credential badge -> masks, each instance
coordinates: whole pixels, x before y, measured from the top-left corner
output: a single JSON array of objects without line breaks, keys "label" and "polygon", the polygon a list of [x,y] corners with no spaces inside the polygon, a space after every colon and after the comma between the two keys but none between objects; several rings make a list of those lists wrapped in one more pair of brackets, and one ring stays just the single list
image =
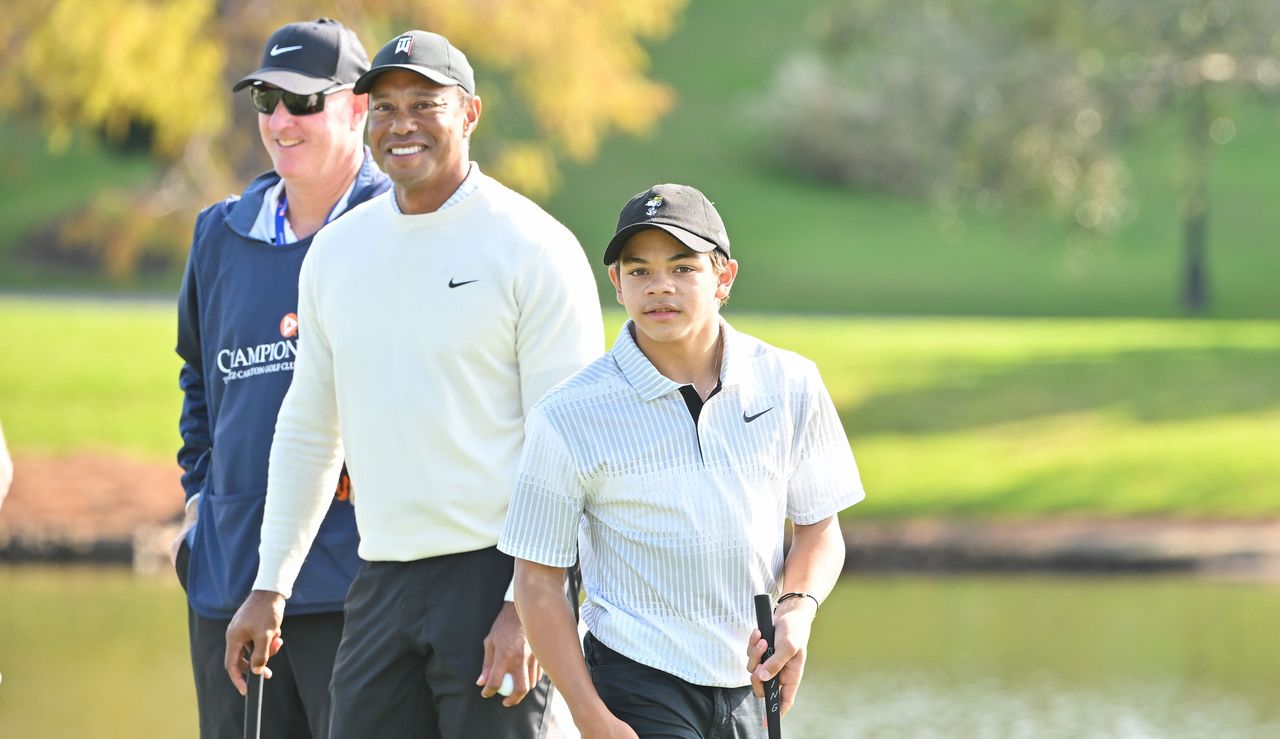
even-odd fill
[{"label": "credential badge", "polygon": [[653,197],[646,202],[645,205],[647,209],[646,214],[649,216],[656,216],[657,208],[661,207],[664,201],[661,195]]}]

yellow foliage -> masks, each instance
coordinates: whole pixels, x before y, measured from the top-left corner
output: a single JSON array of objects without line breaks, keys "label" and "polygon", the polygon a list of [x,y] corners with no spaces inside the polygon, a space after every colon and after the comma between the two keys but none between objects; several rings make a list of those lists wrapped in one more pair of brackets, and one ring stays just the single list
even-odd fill
[{"label": "yellow foliage", "polygon": [[666,36],[674,26],[687,0],[542,0],[532,3],[521,0],[274,0],[270,4],[250,0],[9,0],[0,34],[0,112],[42,117],[49,146],[66,147],[75,131],[95,130],[119,141],[140,123],[149,130],[154,152],[168,167],[154,191],[104,194],[63,229],[63,243],[89,253],[113,274],[126,277],[140,259],[154,260],[157,249],[168,249],[179,264],[189,235],[190,215],[253,174],[261,164],[256,133],[241,126],[253,114],[239,107],[233,131],[231,105],[244,106],[230,94],[228,83],[257,67],[266,37],[283,23],[329,15],[358,31],[371,55],[395,34],[412,27],[443,33],[478,66],[478,91],[491,110],[525,110],[529,127],[515,134],[482,124],[482,144],[472,155],[504,182],[536,199],[549,195],[559,183],[559,160],[586,161],[596,155],[603,138],[614,132],[640,134],[654,125],[674,104],[671,89],[646,77],[649,58],[642,44]]},{"label": "yellow foliage", "polygon": [[[195,136],[220,137],[229,123],[228,56],[234,73],[253,69],[264,37],[280,23],[329,11],[355,29],[385,28],[398,21],[445,34],[486,71],[494,70],[506,78],[535,125],[536,144],[499,141],[491,155],[523,163],[513,168],[512,184],[532,194],[546,194],[555,178],[556,159],[589,160],[609,132],[644,133],[668,110],[674,101],[670,89],[644,76],[650,60],[641,43],[669,34],[686,0],[595,0],[587,4],[576,0],[476,0],[447,3],[395,0],[311,4],[286,0],[269,5],[201,0],[54,0],[50,6],[35,0],[18,0],[17,23],[28,27],[24,40],[20,30],[0,35],[0,46],[13,69],[0,86],[0,107],[16,108],[15,85],[43,111],[51,144],[65,143],[74,128],[98,128],[113,137],[124,137],[133,121],[151,125],[157,152],[172,158]],[[388,38],[368,38],[364,39],[371,54]],[[482,98],[486,92],[483,75],[477,84]]]},{"label": "yellow foliage", "polygon": [[[613,127],[632,134],[646,131],[672,106],[670,89],[643,76],[649,60],[640,40],[664,37],[670,30],[685,0],[648,0],[642,4],[627,0],[597,0],[588,4],[575,0],[544,0],[538,3],[522,3],[505,0],[477,0],[473,2],[428,6],[441,31],[466,53],[507,73],[531,110],[533,119],[554,145],[576,161],[588,160],[597,152],[601,136]],[[476,83],[483,97],[483,80]]]},{"label": "yellow foliage", "polygon": [[489,167],[490,173],[502,182],[518,182],[522,184],[521,191],[528,196],[535,199],[547,196],[553,191],[558,183],[558,176],[555,164],[555,157],[546,145],[532,142],[511,143],[503,148]]},{"label": "yellow foliage", "polygon": [[151,125],[156,149],[162,154],[172,156],[194,135],[219,131],[225,126],[227,95],[220,78],[224,63],[222,47],[210,34],[213,0],[113,0],[55,0],[30,30],[19,64],[18,77],[25,93],[36,98],[50,128],[51,142],[65,141],[68,129],[85,126],[102,129],[109,137],[123,137],[134,120]]},{"label": "yellow foliage", "polygon": [[[533,3],[516,0],[475,0],[445,3],[416,0],[367,0],[362,4],[367,26],[387,27],[386,19],[399,19],[404,25],[392,29],[391,35],[413,27],[444,34],[478,66],[477,91],[483,99],[497,93],[495,86],[486,87],[484,71],[496,71],[507,79],[537,128],[538,142],[504,142],[495,147],[496,160],[486,162],[494,173],[507,172],[505,182],[533,197],[542,197],[553,189],[560,155],[579,162],[594,158],[603,137],[614,131],[640,135],[650,129],[672,106],[674,99],[671,89],[644,76],[650,60],[641,42],[663,38],[672,31],[687,0],[592,0],[543,0]],[[367,41],[371,54],[392,36]]]}]

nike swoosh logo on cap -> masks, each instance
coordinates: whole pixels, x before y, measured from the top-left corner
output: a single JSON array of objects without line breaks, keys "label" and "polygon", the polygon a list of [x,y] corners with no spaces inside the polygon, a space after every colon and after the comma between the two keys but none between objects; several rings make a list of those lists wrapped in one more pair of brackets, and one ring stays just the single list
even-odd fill
[{"label": "nike swoosh logo on cap", "polygon": [[303,48],[301,45],[290,46],[286,47],[279,47],[278,44],[273,46],[269,53],[272,57]]}]

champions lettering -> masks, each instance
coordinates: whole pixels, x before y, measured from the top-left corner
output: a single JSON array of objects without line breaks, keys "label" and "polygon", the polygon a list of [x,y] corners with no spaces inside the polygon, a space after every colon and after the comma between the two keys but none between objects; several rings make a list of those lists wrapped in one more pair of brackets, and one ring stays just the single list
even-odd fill
[{"label": "champions lettering", "polygon": [[255,376],[283,371],[293,371],[297,350],[296,340],[281,340],[281,341],[236,349],[222,349],[217,356],[217,366],[224,374],[224,383]]}]

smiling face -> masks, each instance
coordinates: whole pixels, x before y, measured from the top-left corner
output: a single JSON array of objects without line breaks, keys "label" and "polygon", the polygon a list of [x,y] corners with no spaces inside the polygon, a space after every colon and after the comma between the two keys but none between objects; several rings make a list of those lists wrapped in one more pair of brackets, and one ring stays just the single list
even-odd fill
[{"label": "smiling face", "polygon": [[316,114],[297,116],[289,113],[282,101],[271,114],[258,113],[258,122],[261,139],[275,170],[286,182],[323,181],[345,176],[352,160],[362,148],[367,96],[353,94],[349,89],[326,95],[324,109]]},{"label": "smiling face", "polygon": [[412,71],[400,69],[390,69],[378,75],[370,89],[369,138],[375,160],[395,184],[400,205],[410,212],[425,212],[406,203],[421,198],[433,201],[438,193],[440,202],[455,190],[465,177],[469,163],[469,138],[480,116],[481,106],[479,97],[467,95],[460,87],[439,85]]},{"label": "smiling face", "polygon": [[618,262],[610,267],[609,274],[617,292],[617,300],[624,306],[637,327],[637,341],[643,351],[660,347],[677,351],[713,345],[719,329],[719,305],[728,295],[737,271],[737,262],[729,259],[719,271],[708,253],[695,252],[660,228],[646,228],[631,236],[620,251]]}]

